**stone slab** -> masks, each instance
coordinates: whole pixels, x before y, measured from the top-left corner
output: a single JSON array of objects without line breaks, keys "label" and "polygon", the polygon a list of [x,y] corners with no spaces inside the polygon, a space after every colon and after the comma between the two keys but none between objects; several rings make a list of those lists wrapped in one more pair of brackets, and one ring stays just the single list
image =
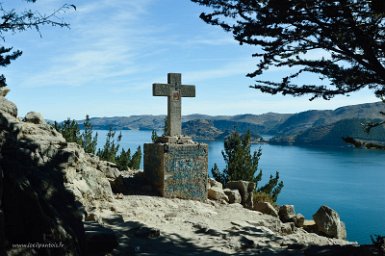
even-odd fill
[{"label": "stone slab", "polygon": [[200,143],[194,144],[157,143],[144,144],[144,172],[146,178],[157,192],[162,196],[169,198],[177,198],[203,201],[207,200],[208,186],[208,145]]}]

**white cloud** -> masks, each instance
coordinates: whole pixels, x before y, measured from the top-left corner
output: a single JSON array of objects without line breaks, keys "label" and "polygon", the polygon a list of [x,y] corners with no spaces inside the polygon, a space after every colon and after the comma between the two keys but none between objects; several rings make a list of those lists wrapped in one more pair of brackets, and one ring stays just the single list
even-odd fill
[{"label": "white cloud", "polygon": [[255,67],[255,61],[249,57],[245,57],[236,60],[230,61],[226,61],[223,65],[215,67],[211,69],[207,69],[192,71],[187,71],[183,74],[188,80],[193,81],[200,81],[209,80],[228,77],[232,76],[237,75],[244,77],[248,71],[253,71]]},{"label": "white cloud", "polygon": [[130,1],[103,0],[77,6],[78,11],[76,16],[71,23],[72,30],[67,33],[71,38],[66,38],[66,42],[63,47],[57,47],[54,53],[48,55],[48,59],[43,59],[48,67],[43,71],[35,72],[24,82],[26,87],[63,86],[84,86],[96,81],[108,80],[112,82],[120,77],[140,72],[143,68],[136,62],[142,51],[145,51],[147,36],[152,32],[145,29],[139,30],[135,29],[139,23],[138,18],[146,13],[146,8],[151,2],[150,0],[140,1]]}]

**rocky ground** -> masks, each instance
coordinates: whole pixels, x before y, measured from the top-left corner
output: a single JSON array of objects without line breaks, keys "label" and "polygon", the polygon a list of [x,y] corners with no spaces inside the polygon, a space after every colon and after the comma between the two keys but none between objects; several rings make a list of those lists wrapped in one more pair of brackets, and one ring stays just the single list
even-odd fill
[{"label": "rocky ground", "polygon": [[[240,199],[238,193],[234,194],[232,190],[225,192],[213,186],[214,195],[220,196],[220,200],[209,200],[205,202],[165,198],[150,196],[151,190],[145,183],[145,178],[140,172],[134,176],[121,174],[113,164],[101,160],[95,156],[87,154],[78,145],[66,142],[62,136],[46,123],[40,114],[32,112],[20,119],[17,115],[17,106],[0,96],[0,255],[229,255],[375,255],[375,248],[353,244],[345,240],[328,238],[306,231],[298,224],[284,223],[273,209],[268,207],[268,214],[244,208],[239,202],[245,205],[244,198]],[[37,245],[53,245],[60,245],[54,248],[35,247]],[[230,195],[234,197],[233,203],[229,205]],[[33,245],[20,247],[14,245]]]},{"label": "rocky ground", "polygon": [[118,245],[112,250],[111,255],[221,255],[229,254],[242,255],[304,255],[304,251],[311,245],[326,246],[352,244],[347,241],[327,238],[306,232],[302,229],[298,229],[290,234],[286,233],[282,223],[278,218],[255,211],[246,209],[240,204],[224,204],[209,200],[207,203],[203,203],[189,200],[171,199],[149,196],[127,195],[129,196],[119,196],[110,202],[98,205],[94,210],[92,220],[95,220],[104,226],[114,231],[117,236]]}]

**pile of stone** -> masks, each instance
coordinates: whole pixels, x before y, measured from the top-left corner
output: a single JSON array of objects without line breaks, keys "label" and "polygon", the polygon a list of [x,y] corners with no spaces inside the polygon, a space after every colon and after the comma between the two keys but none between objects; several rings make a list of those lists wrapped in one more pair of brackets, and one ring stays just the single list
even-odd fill
[{"label": "pile of stone", "polygon": [[255,189],[256,184],[252,182],[242,181],[231,181],[226,184],[226,188],[223,188],[223,184],[211,178],[210,177],[208,184],[208,199],[219,201],[223,203],[233,204],[235,203],[242,204],[245,208],[252,209],[253,207],[253,192]]},{"label": "pile of stone", "polygon": [[319,235],[331,238],[346,239],[346,229],[337,212],[327,206],[321,206],[317,212],[313,216],[313,220],[305,220],[305,217],[301,214],[295,212],[294,205],[273,206],[270,202],[253,202],[253,192],[255,188],[255,183],[244,181],[231,181],[226,184],[226,188],[223,188],[223,184],[215,180],[210,178],[208,186],[208,199],[218,201],[224,204],[232,204],[236,203],[241,204],[246,208],[260,212],[278,218],[282,223],[282,232],[286,234],[290,234],[296,230],[296,228],[302,228],[308,232],[315,233]]},{"label": "pile of stone", "polygon": [[306,220],[302,214],[296,214],[295,210],[293,205],[284,205],[279,208],[278,214],[280,219],[283,223],[287,223],[298,228],[302,228],[308,232],[315,233],[319,235],[331,238],[346,239],[346,229],[344,223],[340,219],[338,213],[334,210],[327,206],[321,206],[318,210],[313,216],[313,220]]}]

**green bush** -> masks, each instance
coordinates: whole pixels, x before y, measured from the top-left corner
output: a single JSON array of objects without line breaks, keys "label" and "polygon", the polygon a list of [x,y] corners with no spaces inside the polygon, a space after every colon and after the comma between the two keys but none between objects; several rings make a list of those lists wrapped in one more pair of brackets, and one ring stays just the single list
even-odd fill
[{"label": "green bush", "polygon": [[116,140],[115,137],[116,132],[114,131],[110,128],[109,132],[107,134],[106,141],[102,149],[99,149],[96,155],[103,159],[103,160],[115,163],[118,157],[117,154],[120,146],[119,144],[122,138],[121,132],[118,136]]},{"label": "green bush", "polygon": [[267,195],[270,197],[271,201],[275,202],[280,192],[284,185],[282,181],[279,181],[279,172],[274,176],[271,175],[269,181],[263,186],[259,188],[258,185],[262,178],[262,170],[258,170],[259,161],[262,154],[262,149],[260,148],[252,153],[250,153],[251,141],[250,131],[243,135],[241,135],[235,131],[225,138],[224,145],[224,151],[222,151],[222,155],[226,164],[225,169],[221,172],[215,162],[214,166],[211,171],[214,179],[225,185],[228,181],[235,181],[239,180],[255,182],[256,184],[256,192],[260,192],[260,195],[266,196]]},{"label": "green bush", "polygon": [[78,123],[74,120],[69,119],[65,120],[62,124],[54,123],[54,128],[61,133],[67,142],[73,142],[77,143],[82,146],[84,150],[88,153],[95,154],[97,145],[97,140],[98,134],[93,135],[93,131],[88,114],[86,117],[84,124],[84,131],[81,133]]},{"label": "green bush", "polygon": [[135,169],[139,169],[142,155],[141,149],[140,145],[137,149],[135,153],[131,156],[131,152],[128,148],[126,152],[123,148],[119,153],[120,144],[119,144],[122,138],[121,132],[115,139],[116,133],[111,128],[107,134],[106,140],[104,146],[96,152],[97,144],[97,140],[98,134],[93,135],[93,129],[88,115],[87,114],[84,124],[84,130],[85,131],[81,132],[78,124],[75,120],[66,119],[61,125],[55,122],[54,126],[63,136],[67,142],[75,142],[82,146],[86,153],[96,154],[100,159],[111,162],[116,164],[119,170],[127,170],[128,168]]}]

